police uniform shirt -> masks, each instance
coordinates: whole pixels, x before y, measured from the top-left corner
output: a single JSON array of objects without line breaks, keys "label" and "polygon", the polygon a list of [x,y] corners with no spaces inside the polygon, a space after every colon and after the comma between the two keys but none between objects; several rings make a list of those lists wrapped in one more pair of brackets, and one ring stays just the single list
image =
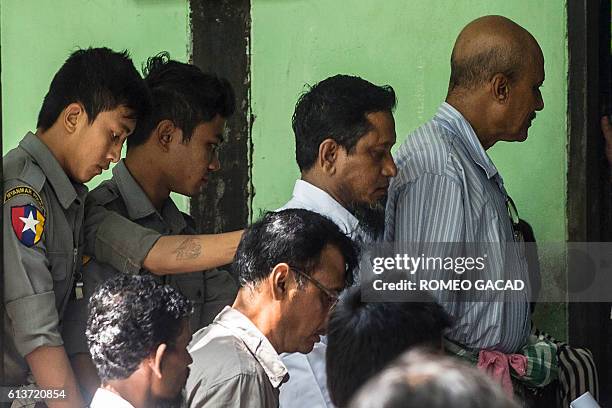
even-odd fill
[{"label": "police uniform shirt", "polygon": [[[92,190],[87,198],[88,205],[101,206],[133,221],[141,226],[151,229],[163,235],[196,234],[195,223],[191,217],[178,209],[171,198],[166,199],[160,213],[156,209],[140,186],[130,173],[122,159],[112,170],[113,177]],[[228,272],[220,270],[213,270],[206,272],[188,273],[161,277],[153,275],[160,282],[172,285],[192,301],[194,309],[191,320],[191,327],[194,332],[210,323],[223,307],[233,302],[237,292],[237,285]],[[67,352],[71,354],[88,352],[84,334],[87,316],[87,301],[101,282],[121,272],[134,273],[150,273],[144,269],[136,271],[119,271],[111,266],[85,256],[83,268],[84,299],[71,301],[67,314],[64,335]]]},{"label": "police uniform shirt", "polygon": [[4,325],[3,329],[5,384],[18,385],[32,381],[28,379],[29,369],[24,357],[40,346],[63,346],[61,331],[64,314],[68,301],[74,294],[74,282],[79,278],[82,255],[87,241],[109,243],[113,245],[96,245],[96,251],[104,254],[102,259],[120,264],[141,264],[150,249],[159,237],[158,233],[142,228],[127,220],[109,216],[98,210],[90,223],[93,238],[85,239],[84,217],[87,188],[84,184],[72,182],[46,145],[34,134],[28,133],[16,147],[5,155],[3,161],[4,196],[3,200],[4,278]]},{"label": "police uniform shirt", "polygon": [[40,346],[59,346],[63,344],[60,334],[62,315],[73,289],[73,281],[81,255],[83,237],[81,233],[87,189],[83,184],[71,182],[49,149],[33,133],[28,133],[15,149],[11,150],[4,158],[3,166],[4,174],[3,224],[4,254],[4,339],[5,343],[4,360],[7,385],[25,384],[29,370],[24,357]]}]

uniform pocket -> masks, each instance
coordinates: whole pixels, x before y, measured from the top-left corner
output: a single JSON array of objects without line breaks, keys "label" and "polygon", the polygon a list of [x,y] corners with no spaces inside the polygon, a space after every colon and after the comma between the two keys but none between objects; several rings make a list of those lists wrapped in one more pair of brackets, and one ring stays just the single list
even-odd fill
[{"label": "uniform pocket", "polygon": [[52,277],[54,281],[62,281],[66,280],[69,275],[72,268],[72,259],[73,255],[72,252],[47,252]]}]

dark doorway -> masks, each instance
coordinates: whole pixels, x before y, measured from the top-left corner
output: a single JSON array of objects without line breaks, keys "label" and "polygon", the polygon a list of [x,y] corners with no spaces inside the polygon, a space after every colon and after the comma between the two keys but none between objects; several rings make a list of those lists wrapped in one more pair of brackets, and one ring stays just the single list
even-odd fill
[{"label": "dark doorway", "polygon": [[[605,113],[610,114],[610,27],[610,0],[569,0],[567,4],[568,12],[569,77],[568,116],[569,151],[567,204],[568,240],[572,242],[589,242],[612,241],[612,183],[609,176],[610,172],[604,156],[604,144],[600,126],[600,118]],[[612,383],[612,335],[611,303],[568,303],[568,333],[570,345],[588,347],[593,353],[599,371],[600,403],[604,406],[612,405],[612,390],[608,385]]]}]

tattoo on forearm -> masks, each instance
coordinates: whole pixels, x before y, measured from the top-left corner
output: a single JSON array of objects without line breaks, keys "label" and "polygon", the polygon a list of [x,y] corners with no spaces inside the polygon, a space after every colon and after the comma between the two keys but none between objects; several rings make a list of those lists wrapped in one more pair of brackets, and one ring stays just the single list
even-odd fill
[{"label": "tattoo on forearm", "polygon": [[176,254],[176,260],[187,260],[197,258],[201,253],[201,245],[196,239],[192,238],[187,238],[181,243],[175,251],[172,252]]}]

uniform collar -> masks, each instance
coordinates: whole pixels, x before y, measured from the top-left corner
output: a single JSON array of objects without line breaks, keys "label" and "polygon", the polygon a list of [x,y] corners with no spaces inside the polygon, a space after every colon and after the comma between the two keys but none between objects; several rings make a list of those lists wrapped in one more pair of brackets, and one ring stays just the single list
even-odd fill
[{"label": "uniform collar", "polygon": [[129,218],[133,220],[137,220],[153,214],[160,216],[167,225],[172,229],[172,233],[177,233],[182,232],[187,225],[182,213],[180,212],[171,198],[169,198],[165,201],[160,215],[146,194],[131,174],[128,169],[123,159],[113,167],[112,171],[114,180],[118,187],[128,212]]},{"label": "uniform collar", "polygon": [[226,306],[215,319],[213,324],[217,324],[227,329],[235,336],[241,340],[261,365],[274,388],[278,388],[287,378],[288,372],[280,357],[270,342],[253,323],[243,314],[230,306]]},{"label": "uniform collar", "polygon": [[356,217],[354,216],[344,207],[325,191],[304,180],[298,179],[295,183],[291,201],[281,209],[290,208],[299,208],[295,206],[316,212],[329,218],[340,227],[345,234],[353,236],[357,233],[359,223]]},{"label": "uniform collar", "polygon": [[69,178],[65,171],[60,165],[56,158],[46,145],[33,133],[28,132],[24,138],[19,143],[20,147],[33,157],[44,173],[46,178],[51,184],[62,207],[66,209],[78,198],[82,200],[87,192],[87,187],[81,183],[73,183]]},{"label": "uniform collar", "polygon": [[498,171],[483,147],[478,138],[471,125],[459,111],[447,102],[443,102],[436,113],[435,118],[447,124],[450,129],[463,143],[467,149],[473,161],[485,171],[488,179],[490,179],[496,175]]}]

